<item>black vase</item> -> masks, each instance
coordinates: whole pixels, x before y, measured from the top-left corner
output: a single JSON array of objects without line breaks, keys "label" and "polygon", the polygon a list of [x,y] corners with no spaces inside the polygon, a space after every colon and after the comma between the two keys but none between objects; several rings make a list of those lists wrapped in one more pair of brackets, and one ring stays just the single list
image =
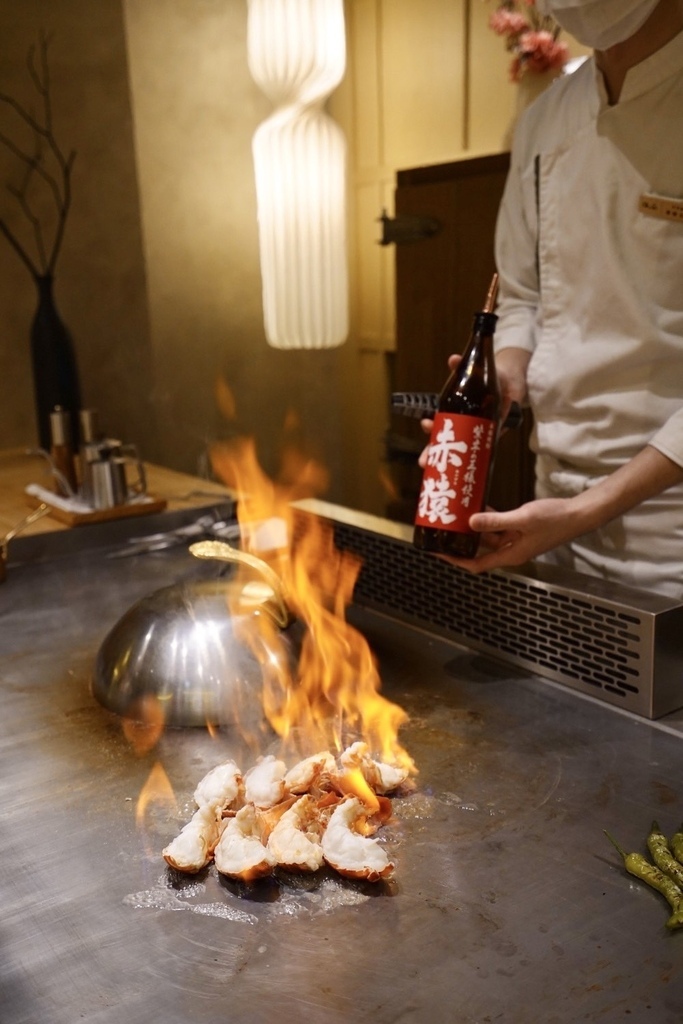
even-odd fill
[{"label": "black vase", "polygon": [[78,443],[78,414],[81,407],[80,389],[77,365],[71,337],[56,308],[53,296],[53,279],[50,274],[35,277],[38,293],[38,306],[32,323],[30,335],[35,398],[39,443],[42,448],[49,450],[51,441],[50,430],[50,414],[57,405],[69,413],[72,442],[76,447]]}]

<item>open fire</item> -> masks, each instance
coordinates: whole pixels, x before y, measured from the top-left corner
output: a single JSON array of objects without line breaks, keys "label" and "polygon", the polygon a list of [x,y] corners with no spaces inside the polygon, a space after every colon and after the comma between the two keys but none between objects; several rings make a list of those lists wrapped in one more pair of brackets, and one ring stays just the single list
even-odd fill
[{"label": "open fire", "polygon": [[[284,740],[293,735],[309,749],[301,751],[308,754],[325,747],[341,752],[349,737],[362,739],[387,762],[399,764],[414,772],[412,760],[399,743],[398,734],[407,717],[403,710],[380,695],[380,680],[376,663],[365,638],[345,620],[345,610],[350,603],[361,562],[354,556],[335,548],[332,527],[316,516],[297,514],[293,502],[316,495],[325,484],[325,474],[313,460],[299,459],[293,451],[284,453],[284,482],[276,485],[261,471],[252,439],[241,438],[215,447],[212,460],[215,471],[238,496],[237,512],[243,549],[264,561],[281,581],[283,597],[292,615],[305,626],[301,653],[293,676],[264,660],[263,711],[271,727]],[[259,650],[269,649],[269,641],[279,625],[265,615],[259,619]]]},{"label": "open fire", "polygon": [[[279,737],[280,755],[257,756],[256,763],[244,773],[231,759],[213,769],[195,789],[196,813],[163,854],[168,863],[178,870],[196,872],[214,860],[220,873],[247,881],[273,872],[277,866],[312,871],[327,863],[344,875],[375,880],[391,876],[393,865],[372,835],[392,817],[388,795],[407,789],[416,766],[399,741],[399,731],[408,719],[404,710],[381,695],[377,664],[365,638],[344,618],[361,565],[356,557],[335,548],[332,527],[318,517],[296,511],[295,502],[321,494],[327,482],[325,470],[293,449],[284,451],[280,483],[270,480],[259,465],[253,440],[239,437],[214,447],[211,460],[216,473],[236,494],[243,559],[236,561],[236,592],[242,596],[267,581],[286,613],[302,627],[302,643],[296,664],[276,656],[283,616],[261,613],[250,616],[240,639],[255,655],[262,673],[261,710],[268,727]],[[265,569],[256,581],[253,567],[257,560]]]}]

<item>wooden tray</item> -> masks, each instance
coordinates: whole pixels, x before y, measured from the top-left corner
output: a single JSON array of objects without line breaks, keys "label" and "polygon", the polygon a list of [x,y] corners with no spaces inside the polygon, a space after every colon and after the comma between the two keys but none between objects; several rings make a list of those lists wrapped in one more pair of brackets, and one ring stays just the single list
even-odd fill
[{"label": "wooden tray", "polygon": [[95,509],[90,512],[74,512],[50,505],[49,501],[42,501],[38,496],[28,494],[26,499],[30,507],[36,508],[43,504],[47,504],[49,508],[48,515],[53,518],[68,526],[77,526],[95,523],[100,523],[125,518],[142,516],[162,511],[166,508],[167,503],[165,499],[149,496],[149,501],[132,503],[117,506],[107,509]]}]

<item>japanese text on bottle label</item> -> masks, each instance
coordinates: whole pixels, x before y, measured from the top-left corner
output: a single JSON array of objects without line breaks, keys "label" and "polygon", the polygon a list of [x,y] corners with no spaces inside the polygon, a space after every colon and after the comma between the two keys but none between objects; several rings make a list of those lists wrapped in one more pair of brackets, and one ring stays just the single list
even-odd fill
[{"label": "japanese text on bottle label", "polygon": [[439,412],[435,414],[415,521],[416,525],[469,533],[468,521],[471,515],[483,509],[489,465],[491,460],[496,428],[495,422],[477,417]]}]

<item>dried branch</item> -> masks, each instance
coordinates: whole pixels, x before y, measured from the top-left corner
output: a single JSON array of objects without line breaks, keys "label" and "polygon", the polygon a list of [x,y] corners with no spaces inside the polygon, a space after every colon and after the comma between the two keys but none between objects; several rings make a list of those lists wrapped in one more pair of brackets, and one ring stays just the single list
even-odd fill
[{"label": "dried branch", "polygon": [[34,265],[29,256],[3,220],[0,220],[0,231],[6,238],[30,271],[35,277],[39,276],[39,272]]},{"label": "dried branch", "polygon": [[61,208],[61,214],[58,220],[51,257],[48,263],[48,272],[53,274],[55,268],[58,256],[61,248],[68,215],[71,205],[72,196],[71,187],[71,170],[76,156],[75,151],[71,151],[63,166],[63,200]]},{"label": "dried branch", "polygon": [[26,197],[21,191],[8,186],[8,190],[18,201],[27,219],[32,226],[36,245],[38,251],[40,263],[43,268],[47,268],[47,259],[44,246],[42,230],[40,222],[38,218],[31,209]]},{"label": "dried branch", "polygon": [[[20,119],[33,132],[35,143],[34,155],[27,153],[4,132],[0,131],[0,143],[24,165],[25,173],[20,189],[6,184],[7,191],[17,200],[24,215],[31,226],[38,255],[38,266],[4,221],[0,222],[0,230],[34,275],[53,274],[62,244],[72,198],[71,185],[71,173],[76,154],[73,150],[66,156],[59,146],[53,132],[53,124],[49,69],[47,54],[50,37],[41,32],[39,39],[40,68],[36,68],[36,46],[30,46],[27,58],[28,72],[42,105],[42,120],[38,119],[10,95],[0,92],[0,102],[14,111]],[[35,177],[39,177],[51,192],[56,212],[56,223],[51,246],[48,252],[43,225],[31,206],[29,198],[30,187]],[[54,174],[45,166],[44,142],[57,165],[58,175]]]},{"label": "dried branch", "polygon": [[[0,143],[26,165],[26,171],[20,192],[13,188],[10,184],[6,184],[7,190],[16,197],[24,194],[28,187],[32,171],[35,167],[35,161],[14,144],[13,141],[0,132]],[[3,220],[2,225],[2,231],[34,275],[38,275],[39,271],[18,239]],[[39,251],[43,253],[42,234],[38,225],[38,233]],[[43,269],[46,263],[43,262]]]},{"label": "dried branch", "polygon": [[[0,130],[0,142],[21,161],[41,177],[52,191],[57,207],[61,207],[62,199],[58,181],[43,167],[42,156],[39,140],[44,134],[43,130],[38,126],[32,123],[27,114],[24,120],[30,125],[36,136],[36,148],[37,156],[31,156],[25,152],[4,133]],[[21,109],[19,105],[0,91],[0,102],[5,102],[12,106],[19,111]]]}]

